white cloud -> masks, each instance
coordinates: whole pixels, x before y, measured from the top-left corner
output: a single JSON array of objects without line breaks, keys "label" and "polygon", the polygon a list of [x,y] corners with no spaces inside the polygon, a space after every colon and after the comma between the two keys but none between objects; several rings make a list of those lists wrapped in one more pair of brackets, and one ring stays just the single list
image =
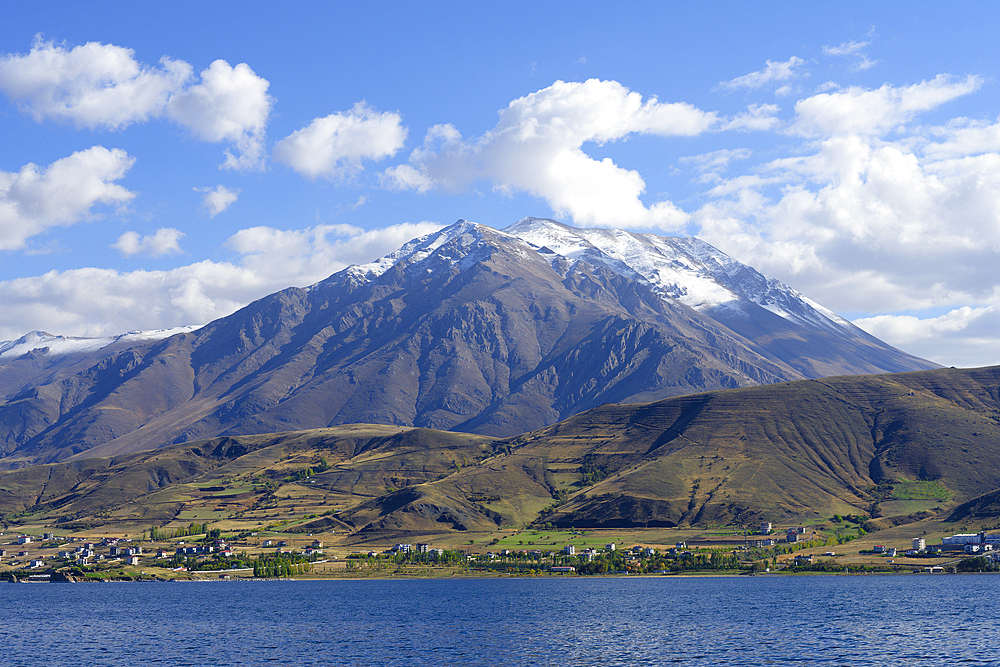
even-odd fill
[{"label": "white cloud", "polygon": [[167,105],[167,115],[176,122],[190,129],[196,138],[209,142],[231,141],[236,144],[238,156],[227,150],[223,167],[237,169],[260,168],[263,163],[263,138],[273,99],[267,93],[269,82],[256,74],[246,63],[240,63],[234,67],[224,60],[217,60],[201,73],[201,82],[174,96]]},{"label": "white cloud", "polygon": [[721,174],[728,170],[731,162],[735,160],[740,161],[748,159],[753,152],[748,149],[723,149],[703,154],[691,156],[686,156],[679,158],[679,162],[692,166],[702,174],[698,179],[702,182],[716,182],[721,180]]},{"label": "white cloud", "polygon": [[425,193],[433,189],[436,184],[433,178],[421,169],[409,164],[402,164],[387,169],[379,175],[383,185],[392,189],[405,190],[414,190],[420,193]]},{"label": "white cloud", "polygon": [[228,314],[258,298],[293,285],[310,285],[351,264],[368,262],[398,248],[404,241],[442,228],[439,223],[424,222],[402,224],[366,231],[347,225],[324,225],[302,230],[280,230],[264,227],[241,230],[226,243],[239,255],[234,262],[203,261],[171,270],[120,272],[108,269],[90,268],[49,272],[43,275],[0,282],[0,340],[14,339],[35,328],[65,335],[101,336],[137,329],[167,328],[182,323],[205,323]]},{"label": "white cloud", "polygon": [[842,43],[836,47],[824,46],[822,50],[825,55],[834,56],[845,56],[856,55],[869,45],[868,41],[862,42],[851,41]]},{"label": "white cloud", "polygon": [[28,55],[8,54],[0,56],[0,89],[37,121],[50,118],[88,128],[105,127],[116,129],[162,115],[168,99],[188,81],[193,70],[187,63],[163,57],[158,68],[152,68],[135,61],[133,50],[114,45],[91,42],[70,49],[36,37]]},{"label": "white cloud", "polygon": [[752,152],[748,149],[723,149],[699,155],[681,157],[680,162],[693,165],[701,171],[724,171],[729,165],[732,160],[746,160],[751,156]]},{"label": "white cloud", "polygon": [[968,367],[1000,364],[1000,305],[995,304],[982,307],[960,307],[939,316],[922,318],[910,315],[883,315],[855,320],[855,324],[875,336],[909,352],[945,365]]},{"label": "white cloud", "polygon": [[225,244],[240,254],[242,266],[264,275],[274,271],[275,266],[285,267],[281,280],[285,283],[303,285],[313,283],[340,269],[352,264],[366,263],[395,250],[409,240],[439,230],[443,225],[431,222],[399,224],[367,231],[351,225],[320,225],[300,230],[281,230],[263,226],[239,230]]},{"label": "white cloud", "polygon": [[717,83],[716,89],[732,91],[742,88],[751,89],[758,89],[772,83],[786,81],[796,76],[797,70],[805,61],[801,58],[793,56],[787,61],[783,62],[767,61],[763,69],[726,81]]},{"label": "white cloud", "polygon": [[880,62],[877,60],[870,60],[867,56],[863,56],[855,62],[854,69],[857,70],[865,70],[869,69]]},{"label": "white cloud", "polygon": [[[869,69],[879,62],[868,57],[864,50],[870,43],[866,41],[862,42],[848,41],[834,47],[828,46],[823,46],[823,53],[828,56],[853,58],[854,62],[853,67],[854,70],[865,70]],[[875,36],[874,31],[870,31],[870,36]]]},{"label": "white cloud", "polygon": [[233,67],[223,60],[217,60],[201,72],[199,81],[191,86],[193,69],[190,64],[164,56],[156,68],[136,61],[133,49],[93,42],[70,48],[36,38],[28,55],[0,54],[0,89],[38,122],[47,118],[72,123],[78,127],[118,129],[164,115],[186,128],[198,139],[209,142],[232,142],[238,153],[226,150],[225,168],[247,169],[261,167],[264,159],[263,141],[272,100],[266,93],[270,82],[258,76],[244,62]]},{"label": "white cloud", "polygon": [[886,84],[877,89],[854,87],[831,93],[821,93],[799,101],[795,106],[796,118],[791,128],[792,132],[803,136],[820,137],[847,133],[874,135],[886,133],[913,119],[919,113],[933,109],[949,101],[978,90],[982,84],[982,78],[971,76],[959,79],[945,75],[939,75],[933,79],[905,87],[897,87]]},{"label": "white cloud", "polygon": [[122,234],[113,246],[126,256],[141,254],[156,257],[173,254],[180,254],[182,251],[179,245],[179,240],[186,235],[175,228],[160,228],[152,235],[142,236],[135,232],[131,231]]},{"label": "white cloud", "polygon": [[334,179],[362,170],[362,160],[378,161],[396,154],[403,147],[408,131],[401,123],[400,113],[387,112],[381,113],[360,101],[347,113],[334,113],[322,118],[316,118],[305,127],[293,133],[276,144],[273,152],[275,160],[291,167],[300,174],[311,179],[319,177]]},{"label": "white cloud", "polygon": [[209,215],[209,217],[214,217],[225,210],[232,204],[237,201],[239,194],[241,190],[227,188],[221,184],[213,188],[208,187],[202,188],[193,188],[194,191],[204,193],[202,201],[202,207]]},{"label": "white cloud", "polygon": [[123,206],[133,199],[135,194],[114,182],[124,177],[135,161],[122,149],[106,149],[100,145],[55,161],[45,169],[29,162],[17,172],[0,172],[0,250],[22,249],[27,239],[44,232],[50,227],[70,225],[92,217],[92,208],[99,204]]},{"label": "white cloud", "polygon": [[717,129],[726,130],[759,131],[774,130],[781,126],[783,122],[775,115],[781,110],[777,104],[754,104],[749,106],[747,111],[725,120],[720,125]]},{"label": "white cloud", "polygon": [[581,225],[648,226],[674,230],[682,228],[689,216],[668,200],[645,206],[640,199],[646,185],[638,172],[619,167],[611,159],[595,160],[585,153],[582,146],[589,141],[599,144],[625,139],[634,134],[652,134],[662,136],[693,136],[720,126],[719,116],[684,103],[660,103],[655,97],[646,100],[615,81],[590,80],[580,83],[556,81],[552,86],[515,100],[501,111],[497,127],[475,140],[466,140],[450,125],[434,126],[428,133],[423,146],[412,152],[409,163],[383,172],[386,186],[421,191],[437,188],[460,190],[483,178],[493,181],[496,192],[522,191],[544,198],[559,216],[568,216]]},{"label": "white cloud", "polygon": [[993,124],[961,118],[953,121],[946,126],[928,128],[928,142],[921,147],[925,155],[930,158],[941,159],[979,155],[1000,152],[1000,118]]},{"label": "white cloud", "polygon": [[902,88],[884,87],[874,90],[850,89],[842,93],[816,95],[799,103],[795,123],[807,123],[825,138],[792,148],[792,155],[759,166],[752,172],[721,181],[708,192],[711,201],[693,215],[700,236],[758,269],[792,284],[821,303],[840,311],[881,313],[965,305],[986,306],[1000,301],[1000,281],[994,268],[1000,261],[1000,126],[959,120],[944,127],[898,129],[903,122],[979,86],[978,79],[951,80],[940,77],[930,82]]}]

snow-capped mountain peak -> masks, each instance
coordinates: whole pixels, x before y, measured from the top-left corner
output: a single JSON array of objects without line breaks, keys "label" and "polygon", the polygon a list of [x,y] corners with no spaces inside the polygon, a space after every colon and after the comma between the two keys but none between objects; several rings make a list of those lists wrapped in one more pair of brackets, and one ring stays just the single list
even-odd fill
[{"label": "snow-capped mountain peak", "polygon": [[549,219],[525,218],[503,231],[528,242],[537,248],[544,247],[572,262],[585,261],[648,284],[664,296],[675,299],[703,313],[717,309],[734,309],[742,301],[752,302],[787,320],[802,324],[827,328],[853,328],[850,323],[777,280],[767,278],[751,267],[741,263],[698,238],[665,237],[614,229],[576,229]]},{"label": "snow-capped mountain peak", "polygon": [[186,325],[167,329],[149,330],[136,330],[115,336],[103,337],[81,337],[54,335],[43,331],[32,331],[13,341],[0,341],[0,359],[13,359],[34,351],[43,351],[48,356],[52,357],[78,353],[94,352],[114,343],[121,342],[129,344],[162,339],[180,333],[192,332],[202,325]]},{"label": "snow-capped mountain peak", "polygon": [[432,233],[411,240],[395,251],[370,263],[350,266],[342,272],[360,281],[372,280],[382,275],[395,266],[400,266],[409,271],[432,272],[457,266],[462,271],[486,257],[491,248],[503,244],[509,252],[520,253],[526,257],[533,254],[523,240],[488,226],[460,219],[455,223]]}]

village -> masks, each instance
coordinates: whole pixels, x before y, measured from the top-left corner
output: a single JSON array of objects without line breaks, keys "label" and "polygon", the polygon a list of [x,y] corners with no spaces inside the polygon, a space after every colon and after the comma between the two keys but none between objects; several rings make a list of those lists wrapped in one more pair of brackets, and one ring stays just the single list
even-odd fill
[{"label": "village", "polygon": [[[0,576],[13,580],[43,580],[60,572],[81,579],[115,579],[240,578],[266,576],[372,576],[414,568],[444,568],[453,573],[468,572],[518,574],[662,574],[744,571],[754,573],[803,572],[954,572],[964,562],[965,568],[1000,569],[1000,535],[984,531],[943,536],[938,544],[927,544],[925,537],[912,537],[907,544],[838,544],[803,525],[778,529],[764,521],[752,535],[748,530],[725,541],[622,546],[615,542],[593,543],[602,536],[596,531],[532,531],[504,537],[510,548],[495,537],[482,547],[402,543],[361,550],[339,547],[327,550],[319,537],[252,531],[223,536],[222,530],[191,526],[193,534],[165,539],[153,531],[140,537],[56,535],[52,532],[0,534],[0,570]],[[526,548],[513,548],[514,537],[529,537]],[[525,540],[519,539],[516,546],[524,547]]]}]

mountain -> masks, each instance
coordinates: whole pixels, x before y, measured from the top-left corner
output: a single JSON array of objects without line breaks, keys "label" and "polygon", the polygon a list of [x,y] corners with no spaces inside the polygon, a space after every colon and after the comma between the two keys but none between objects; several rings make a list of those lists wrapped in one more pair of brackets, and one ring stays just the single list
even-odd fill
[{"label": "mountain", "polygon": [[735,260],[700,239],[667,237],[610,229],[577,229],[551,220],[525,218],[505,231],[527,241],[550,257],[600,266],[650,287],[660,296],[686,305],[748,339],[761,349],[790,365],[805,377],[821,377],[840,374],[896,372],[932,368],[936,365],[900,352],[777,280],[767,278],[754,269]]},{"label": "mountain", "polygon": [[[175,528],[205,516],[232,530],[255,530],[266,522],[297,532],[348,531],[353,542],[418,539],[451,531],[490,531],[527,525],[590,528],[756,525],[758,521],[826,523],[828,531],[853,530],[859,516],[880,515],[864,525],[873,530],[932,518],[932,522],[995,522],[1000,513],[1000,367],[827,378],[703,393],[642,404],[600,406],[543,429],[506,439],[469,434],[380,425],[350,425],[296,432],[211,438],[142,452],[29,467],[0,473],[0,516],[4,521],[74,528],[109,526],[134,533],[154,525]],[[853,524],[840,523],[835,514],[854,516]]]},{"label": "mountain", "polygon": [[56,374],[79,364],[84,368],[92,364],[96,356],[104,356],[145,342],[163,339],[179,333],[194,331],[201,327],[189,325],[159,330],[137,330],[110,337],[67,337],[40,331],[32,331],[13,341],[0,341],[0,400],[8,399],[32,385],[45,383]]},{"label": "mountain", "polygon": [[[641,402],[715,389],[750,386],[826,375],[911,370],[935,366],[880,342],[793,291],[695,239],[672,239],[612,230],[577,230],[552,221],[528,218],[503,231],[464,221],[408,243],[397,251],[370,264],[350,267],[308,288],[287,288],[199,329],[132,346],[103,348],[69,365],[60,364],[0,392],[0,465],[11,467],[83,457],[114,455],[212,436],[276,432],[350,423],[412,425],[505,437],[542,427],[601,404]],[[3,361],[4,365],[26,364],[31,353]]]}]

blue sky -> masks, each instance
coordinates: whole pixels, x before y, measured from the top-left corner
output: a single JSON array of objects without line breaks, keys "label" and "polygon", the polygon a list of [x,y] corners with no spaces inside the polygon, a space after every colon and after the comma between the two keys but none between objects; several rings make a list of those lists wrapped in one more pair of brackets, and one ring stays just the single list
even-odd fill
[{"label": "blue sky", "polygon": [[174,3],[148,8],[139,3],[7,3],[0,38],[0,341],[37,329],[65,335],[101,335],[209,321],[286,285],[308,285],[350,264],[372,260],[412,237],[463,218],[502,228],[525,216],[551,217],[580,226],[618,227],[670,235],[694,234],[842,314],[900,348],[950,366],[1000,364],[1000,132],[995,39],[1000,9],[989,3],[965,3],[960,11],[935,3],[768,3],[763,11],[738,3],[635,3],[613,8],[606,3],[377,3]]}]

